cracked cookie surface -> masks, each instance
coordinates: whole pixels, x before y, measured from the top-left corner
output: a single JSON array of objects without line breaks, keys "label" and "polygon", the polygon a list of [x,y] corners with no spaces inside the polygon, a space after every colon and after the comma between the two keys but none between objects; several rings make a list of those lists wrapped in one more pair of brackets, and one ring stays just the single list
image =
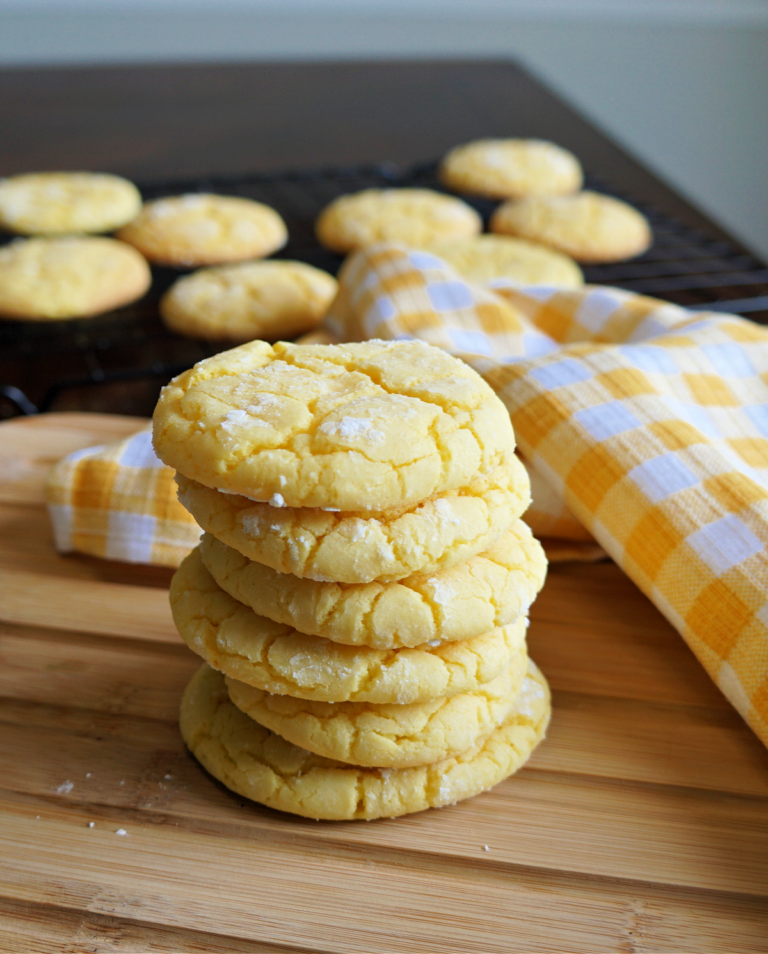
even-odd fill
[{"label": "cracked cookie surface", "polygon": [[573,154],[553,143],[541,140],[508,138],[479,140],[455,147],[442,160],[438,173],[441,182],[452,190],[499,199],[520,198],[531,195],[561,195],[573,193],[581,188],[583,176],[580,164]]},{"label": "cracked cookie surface", "polygon": [[87,236],[68,236],[52,238],[18,239],[0,248],[0,316],[20,320],[62,320],[96,315],[125,305],[141,297],[148,290],[151,280],[150,270],[144,258],[130,246],[110,238]]},{"label": "cracked cookie surface", "polygon": [[159,199],[146,203],[136,217],[119,231],[118,238],[138,248],[152,263],[180,267],[191,267],[265,257],[285,245],[288,235],[286,226],[279,214],[268,206],[245,198],[198,193]]},{"label": "cracked cookie surface", "polygon": [[226,682],[230,698],[241,711],[281,737],[315,754],[347,763],[372,767],[397,768],[426,764],[462,753],[489,735],[509,713],[521,688],[527,669],[527,653],[523,644],[517,651],[510,667],[494,679],[472,692],[410,705],[377,705],[361,703],[322,703],[271,694],[228,678]]},{"label": "cracked cookie surface", "polygon": [[0,227],[22,234],[43,235],[108,232],[124,225],[135,217],[141,208],[141,196],[135,185],[126,179],[108,174],[81,172],[24,173],[0,181]]},{"label": "cracked cookie surface", "polygon": [[518,284],[570,288],[581,287],[584,282],[582,272],[576,263],[567,256],[529,241],[509,236],[486,234],[465,239],[436,241],[428,250],[445,261],[462,276],[471,281],[485,284],[500,280],[512,281]]},{"label": "cracked cookie surface", "polygon": [[525,639],[528,619],[521,617],[510,624],[464,641],[396,650],[381,650],[343,645],[315,636],[307,635],[258,615],[223,591],[210,576],[196,548],[182,563],[172,580],[169,599],[174,621],[185,643],[212,666],[234,679],[270,693],[325,702],[365,702],[403,705],[471,691],[495,678],[509,666]]},{"label": "cracked cookie surface", "polygon": [[382,649],[418,646],[431,641],[453,641],[467,639],[508,623],[527,611],[545,581],[547,563],[543,550],[526,524],[519,520],[485,551],[458,565],[429,574],[419,574],[391,583],[343,584],[296,578],[252,561],[207,533],[201,538],[200,551],[204,564],[220,587],[257,613],[301,631],[340,643]]},{"label": "cracked cookie surface", "polygon": [[478,213],[460,199],[427,189],[371,189],[337,198],[324,209],[316,222],[316,234],[321,244],[334,251],[343,253],[382,241],[395,241],[416,248],[439,237],[476,235],[482,230],[482,221]]},{"label": "cracked cookie surface", "polygon": [[530,483],[525,466],[514,456],[508,464],[458,490],[431,499],[410,510],[378,514],[329,512],[318,508],[277,508],[237,495],[223,493],[177,474],[180,501],[204,530],[249,558],[282,573],[315,580],[347,583],[388,582],[419,573],[428,573],[453,566],[488,548],[530,505]]},{"label": "cracked cookie surface", "polygon": [[400,507],[411,507],[435,495],[464,486],[479,474],[486,475],[511,459],[515,441],[507,410],[492,390],[469,366],[436,348],[417,342],[372,341],[356,344],[334,345],[295,345],[254,341],[200,362],[164,387],[154,413],[153,439],[156,452],[165,463],[201,484],[281,507],[325,507],[340,510],[378,512]]},{"label": "cracked cookie surface", "polygon": [[269,260],[214,267],[201,270],[177,280],[160,300],[160,314],[167,327],[181,334],[231,342],[242,342],[259,338],[269,340],[290,339],[314,329],[321,320],[337,291],[337,282],[329,273],[301,262]]},{"label": "cracked cookie surface", "polygon": [[585,191],[572,196],[535,197],[503,203],[494,213],[490,222],[491,231],[525,238],[545,245],[570,256],[579,262],[599,264],[625,260],[643,253],[652,243],[652,233],[649,223],[641,213],[625,202],[603,194]]},{"label": "cracked cookie surface", "polygon": [[185,743],[201,764],[224,785],[243,796],[276,809],[315,819],[344,820],[392,817],[455,803],[490,788],[520,768],[544,736],[551,712],[547,682],[532,662],[520,693],[505,721],[484,740],[460,755],[426,765],[390,770],[358,767],[315,755],[285,740],[245,715],[230,700],[223,675],[203,665],[186,688],[181,704],[180,727]]}]

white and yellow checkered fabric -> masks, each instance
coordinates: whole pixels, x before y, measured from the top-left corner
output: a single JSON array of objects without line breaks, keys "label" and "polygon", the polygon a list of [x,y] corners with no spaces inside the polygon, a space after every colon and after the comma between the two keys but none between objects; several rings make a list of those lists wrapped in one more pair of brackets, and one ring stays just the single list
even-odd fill
[{"label": "white and yellow checkered fabric", "polygon": [[155,455],[151,443],[151,434],[148,429],[120,442],[79,451],[67,456],[51,470],[46,485],[46,498],[53,528],[56,548],[61,552],[79,551],[107,559],[176,567],[199,540],[201,530],[177,500],[173,469],[164,466]]},{"label": "white and yellow checkered fabric", "polygon": [[459,355],[483,375],[508,407],[521,452],[550,490],[551,533],[572,533],[572,519],[556,505],[560,500],[679,630],[714,680],[764,742],[768,745],[768,330],[733,315],[695,313],[652,299],[600,286],[571,290],[503,286],[492,291],[470,286],[432,255],[386,244],[353,255],[342,271],[340,295],[327,321],[330,331],[342,340],[420,338]]},{"label": "white and yellow checkered fabric", "polygon": [[[538,534],[580,541],[597,540],[679,630],[717,684],[767,745],[768,731],[768,330],[735,316],[693,313],[660,301],[601,286],[567,290],[517,287],[506,282],[483,288],[463,281],[439,258],[393,245],[382,245],[354,254],[341,270],[339,295],[325,323],[336,340],[419,338],[459,355],[481,373],[508,407],[520,448],[532,474],[534,505],[525,517]],[[58,546],[113,558],[175,565],[196,541],[199,531],[176,500],[172,473],[155,459],[146,432],[119,444],[70,456],[55,468],[48,490]]]}]

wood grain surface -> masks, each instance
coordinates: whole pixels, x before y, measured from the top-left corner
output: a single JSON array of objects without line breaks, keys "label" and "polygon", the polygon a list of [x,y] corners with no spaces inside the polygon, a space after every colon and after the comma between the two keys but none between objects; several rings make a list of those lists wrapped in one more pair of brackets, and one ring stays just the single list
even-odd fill
[{"label": "wood grain surface", "polygon": [[199,662],[174,633],[166,600],[169,571],[55,553],[41,493],[45,471],[67,451],[125,436],[142,423],[135,419],[72,413],[0,424],[0,950],[18,952],[544,952],[768,952],[768,754],[704,673],[675,631],[612,563],[555,565],[532,613],[529,647],[554,689],[554,717],[548,738],[523,770],[487,794],[438,811],[371,823],[315,823],[246,803],[209,777],[184,749],[176,726],[180,693]]}]

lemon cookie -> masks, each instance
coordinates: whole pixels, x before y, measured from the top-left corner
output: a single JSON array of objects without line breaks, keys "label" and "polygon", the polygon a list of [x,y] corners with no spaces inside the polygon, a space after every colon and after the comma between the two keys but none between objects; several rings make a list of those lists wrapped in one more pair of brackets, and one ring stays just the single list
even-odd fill
[{"label": "lemon cookie", "polygon": [[425,189],[370,189],[358,193],[341,196],[324,209],[316,223],[316,235],[321,244],[334,251],[343,253],[382,241],[400,242],[418,249],[440,237],[476,235],[482,230],[482,220],[476,211],[459,199]]},{"label": "lemon cookie", "polygon": [[550,717],[549,691],[543,676],[532,663],[522,689],[506,719],[489,736],[460,755],[426,765],[392,770],[357,767],[315,755],[281,738],[244,714],[230,700],[223,676],[208,667],[202,667],[187,686],[181,703],[180,726],[183,739],[200,763],[224,785],[243,796],[273,808],[316,819],[345,820],[390,817],[455,803],[490,788],[520,768],[543,737]]},{"label": "lemon cookie", "polygon": [[0,180],[0,227],[22,234],[57,234],[81,232],[88,233],[106,232],[121,227],[134,218],[141,208],[141,197],[137,188],[126,179],[108,174],[60,172],[24,174]]},{"label": "lemon cookie", "polygon": [[443,184],[453,190],[494,198],[519,198],[535,195],[563,195],[575,192],[581,188],[583,177],[581,166],[572,153],[550,142],[533,139],[510,139],[477,140],[454,148],[445,156],[438,170],[438,177]]},{"label": "lemon cookie", "polygon": [[547,562],[542,549],[525,523],[519,520],[487,550],[451,568],[390,583],[346,584],[313,581],[284,574],[250,560],[210,535],[204,533],[199,547],[204,564],[221,588],[253,611],[305,633],[353,646],[365,645],[380,649],[420,646],[427,642],[463,640],[504,625],[526,612],[544,583]]},{"label": "lemon cookie", "polygon": [[293,338],[316,327],[336,294],[337,282],[329,273],[300,262],[286,261],[258,261],[204,269],[177,280],[160,301],[160,314],[165,324],[172,330],[181,334],[211,339],[243,342],[258,338],[271,340]]},{"label": "lemon cookie", "polygon": [[642,214],[626,203],[606,195],[585,191],[576,195],[557,197],[534,197],[515,202],[508,202],[499,207],[491,218],[490,227],[493,232],[518,236],[542,243],[585,263],[606,263],[631,258],[645,252],[653,240],[650,225]]},{"label": "lemon cookie", "polygon": [[277,508],[236,495],[224,494],[177,474],[180,501],[203,529],[249,558],[282,573],[315,580],[347,583],[390,582],[418,573],[427,573],[453,566],[488,548],[530,505],[530,484],[526,468],[516,457],[508,464],[454,492],[433,498],[411,510],[388,512],[379,515],[334,513],[315,508]]},{"label": "lemon cookie", "polygon": [[130,246],[110,238],[69,236],[70,237],[20,239],[0,248],[0,317],[24,320],[43,320],[66,319],[91,316],[125,305],[141,297],[148,290],[151,280],[150,270],[144,258]]},{"label": "lemon cookie", "polygon": [[508,715],[521,689],[528,662],[525,647],[521,646],[512,665],[504,672],[473,692],[409,705],[377,705],[361,703],[321,703],[270,694],[227,677],[226,682],[230,698],[235,705],[248,716],[286,740],[315,754],[360,766],[394,768],[422,765],[460,754],[488,736]]},{"label": "lemon cookie", "polygon": [[527,621],[523,616],[511,624],[466,641],[398,650],[381,650],[343,645],[299,632],[258,615],[220,589],[204,566],[196,549],[182,563],[171,583],[170,602],[174,621],[184,641],[209,664],[234,679],[271,693],[324,702],[361,702],[402,705],[473,691],[508,668],[524,644]]},{"label": "lemon cookie", "polygon": [[200,193],[165,198],[145,204],[137,216],[117,234],[119,238],[135,246],[152,262],[171,266],[190,267],[216,264],[266,256],[285,245],[288,235],[285,224],[277,212],[266,205],[243,198]]},{"label": "lemon cookie", "polygon": [[443,259],[462,276],[473,282],[488,283],[500,279],[507,279],[523,285],[543,285],[553,287],[571,288],[580,287],[584,282],[583,274],[577,264],[567,256],[532,242],[507,236],[486,234],[465,239],[440,240],[431,245],[428,250]]},{"label": "lemon cookie", "polygon": [[507,410],[488,385],[466,364],[440,350],[418,342],[372,341],[357,344],[304,346],[254,341],[200,362],[164,387],[154,413],[154,446],[159,457],[184,475],[205,485],[279,506],[336,508],[341,511],[379,512],[397,507],[411,507],[432,496],[466,485],[480,472],[486,474],[511,459],[515,440]]}]

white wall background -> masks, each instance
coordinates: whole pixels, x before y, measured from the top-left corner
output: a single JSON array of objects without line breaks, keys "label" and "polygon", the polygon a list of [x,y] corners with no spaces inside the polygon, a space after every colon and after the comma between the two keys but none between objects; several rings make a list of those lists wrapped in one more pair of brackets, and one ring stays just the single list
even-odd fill
[{"label": "white wall background", "polygon": [[768,0],[0,0],[0,66],[195,60],[302,59],[410,57],[513,57],[525,64],[680,191],[768,260]]}]

